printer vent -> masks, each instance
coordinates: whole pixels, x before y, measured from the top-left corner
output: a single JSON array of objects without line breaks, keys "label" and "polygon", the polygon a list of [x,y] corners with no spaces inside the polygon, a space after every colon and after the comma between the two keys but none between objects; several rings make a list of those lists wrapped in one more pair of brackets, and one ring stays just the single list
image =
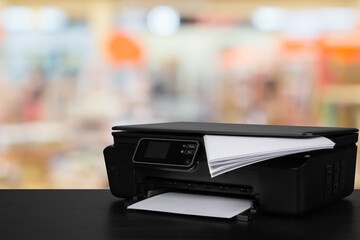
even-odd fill
[{"label": "printer vent", "polygon": [[325,198],[328,198],[332,196],[340,193],[344,190],[346,182],[346,162],[344,161],[339,160],[339,161],[334,162],[331,164],[326,165],[325,186]]}]

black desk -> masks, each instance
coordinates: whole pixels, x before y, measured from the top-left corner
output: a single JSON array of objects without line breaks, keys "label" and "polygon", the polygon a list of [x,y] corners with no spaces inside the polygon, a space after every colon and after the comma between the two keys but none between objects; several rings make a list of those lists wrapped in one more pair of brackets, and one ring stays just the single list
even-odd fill
[{"label": "black desk", "polygon": [[355,191],[352,195],[343,200],[314,212],[303,218],[287,218],[267,216],[263,216],[253,222],[247,223],[227,220],[158,213],[136,211],[126,212],[122,202],[116,198],[107,190],[0,190],[0,239],[48,239],[95,239],[99,240],[108,239],[238,239],[338,239],[342,240],[349,239],[360,239],[360,190]]}]

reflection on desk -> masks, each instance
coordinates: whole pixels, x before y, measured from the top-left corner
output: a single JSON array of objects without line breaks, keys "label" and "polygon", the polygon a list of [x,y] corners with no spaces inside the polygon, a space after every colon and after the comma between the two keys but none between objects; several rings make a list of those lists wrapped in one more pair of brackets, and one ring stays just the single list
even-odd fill
[{"label": "reflection on desk", "polygon": [[248,223],[229,220],[161,213],[138,211],[127,211],[123,201],[113,197],[108,190],[0,190],[0,227],[1,239],[140,239],[231,239],[235,238],[242,239],[266,239],[270,237],[277,239],[360,239],[360,191],[357,190],[347,198],[318,210],[302,218],[292,218],[269,216],[265,216]]}]

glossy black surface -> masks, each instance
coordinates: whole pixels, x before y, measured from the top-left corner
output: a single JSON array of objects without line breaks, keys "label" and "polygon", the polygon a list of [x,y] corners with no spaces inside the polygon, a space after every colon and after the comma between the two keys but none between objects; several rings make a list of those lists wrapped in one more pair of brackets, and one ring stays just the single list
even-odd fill
[{"label": "glossy black surface", "polygon": [[145,124],[115,126],[111,129],[116,130],[122,130],[138,132],[176,133],[189,134],[203,134],[226,135],[255,136],[284,137],[303,137],[326,136],[344,134],[348,134],[358,132],[358,129],[354,128],[324,127],[296,126],[266,125],[238,124],[217,123],[203,122],[169,122],[165,123]]},{"label": "glossy black surface", "polygon": [[267,216],[263,216],[249,223],[218,219],[136,211],[126,211],[122,201],[112,196],[108,190],[0,190],[0,240],[13,239],[342,239],[360,239],[360,191],[358,190],[345,199],[316,211],[302,218],[290,218]]}]

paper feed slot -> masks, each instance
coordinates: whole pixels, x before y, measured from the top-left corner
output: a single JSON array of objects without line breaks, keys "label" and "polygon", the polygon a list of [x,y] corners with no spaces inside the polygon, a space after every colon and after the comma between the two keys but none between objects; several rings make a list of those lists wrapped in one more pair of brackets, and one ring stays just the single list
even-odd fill
[{"label": "paper feed slot", "polygon": [[253,187],[249,185],[240,185],[224,184],[207,182],[189,181],[180,180],[174,179],[167,179],[155,178],[151,177],[146,179],[146,184],[145,188],[149,190],[161,189],[176,190],[185,190],[203,192],[213,193],[228,194],[232,194],[248,196],[252,196],[253,191]]}]

